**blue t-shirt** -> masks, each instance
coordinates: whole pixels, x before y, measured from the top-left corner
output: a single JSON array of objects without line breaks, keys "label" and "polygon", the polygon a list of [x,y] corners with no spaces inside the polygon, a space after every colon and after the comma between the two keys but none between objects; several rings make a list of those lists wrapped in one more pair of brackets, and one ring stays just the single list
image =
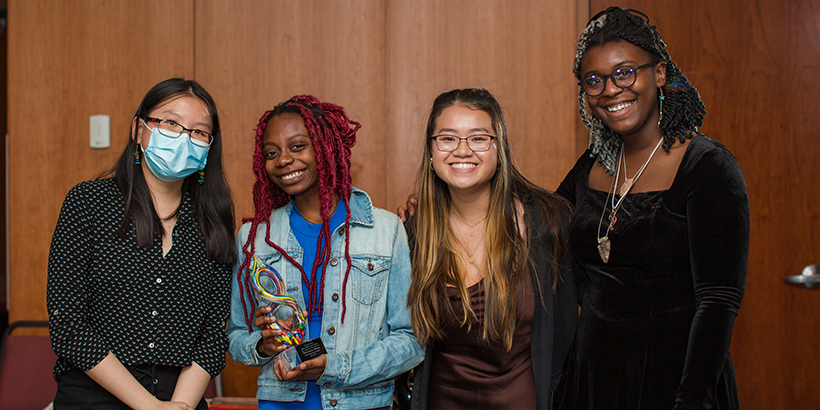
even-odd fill
[{"label": "blue t-shirt", "polygon": [[[322,224],[312,224],[302,217],[295,205],[290,216],[290,228],[303,250],[302,266],[308,278],[312,278],[311,270],[316,259],[318,244],[317,244]],[[308,381],[305,402],[283,402],[263,400],[259,400],[259,409],[266,410],[288,410],[297,409],[302,410],[313,409],[322,410],[320,388],[314,381]],[[322,326],[322,319],[321,312],[312,312],[308,320],[308,330],[307,337],[314,338],[321,336]],[[340,201],[329,221],[330,233],[344,223],[346,215],[346,207],[344,202]],[[309,295],[307,283],[302,279],[302,292],[305,303],[308,303]],[[316,278],[317,284],[321,284],[322,276],[322,265],[316,269]],[[303,310],[307,310],[307,306],[300,306]]]}]

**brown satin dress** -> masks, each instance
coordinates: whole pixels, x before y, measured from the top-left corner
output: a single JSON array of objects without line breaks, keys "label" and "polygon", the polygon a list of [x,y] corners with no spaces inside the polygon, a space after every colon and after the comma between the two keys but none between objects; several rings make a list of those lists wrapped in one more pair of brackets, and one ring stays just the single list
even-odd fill
[{"label": "brown satin dress", "polygon": [[444,340],[434,341],[432,348],[433,357],[429,384],[428,409],[467,409],[471,410],[486,409],[498,410],[505,409],[523,410],[535,408],[536,402],[535,387],[531,359],[531,332],[535,299],[531,275],[525,274],[518,302],[518,321],[511,351],[507,352],[501,342],[487,343],[481,340],[481,325],[484,314],[485,301],[482,281],[468,288],[471,305],[477,316],[469,331],[466,324],[461,326],[463,315],[460,297],[456,288],[448,287],[448,293],[452,311],[445,310],[443,325],[446,336]]}]

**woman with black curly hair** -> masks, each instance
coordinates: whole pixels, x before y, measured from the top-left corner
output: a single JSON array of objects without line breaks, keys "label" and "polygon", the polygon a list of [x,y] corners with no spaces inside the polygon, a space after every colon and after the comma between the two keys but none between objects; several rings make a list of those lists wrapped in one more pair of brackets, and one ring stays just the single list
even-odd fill
[{"label": "woman with black curly hair", "polygon": [[729,352],[732,330],[744,289],[749,239],[749,212],[745,181],[734,157],[722,144],[697,132],[706,111],[698,93],[681,73],[656,30],[640,12],[612,7],[592,17],[580,39],[573,72],[579,81],[580,114],[590,133],[590,146],[556,191],[575,205],[570,237],[575,272],[583,292],[581,321],[554,398],[555,409],[738,409],[735,379]]}]

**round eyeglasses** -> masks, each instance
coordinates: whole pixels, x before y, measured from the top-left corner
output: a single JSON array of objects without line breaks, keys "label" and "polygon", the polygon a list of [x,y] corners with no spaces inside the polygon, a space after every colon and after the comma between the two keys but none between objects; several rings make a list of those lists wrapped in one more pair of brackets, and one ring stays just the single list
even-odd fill
[{"label": "round eyeglasses", "polygon": [[147,126],[146,121],[152,122],[157,124],[157,131],[161,134],[167,137],[174,138],[180,137],[183,133],[187,132],[191,143],[198,146],[207,147],[211,145],[214,140],[214,136],[211,133],[195,129],[190,129],[185,127],[173,120],[149,117],[145,117],[142,122]]},{"label": "round eyeglasses", "polygon": [[610,74],[602,75],[593,74],[586,77],[578,83],[587,95],[594,97],[601,95],[605,91],[607,78],[610,78],[617,87],[624,89],[630,87],[635,83],[637,75],[636,74],[639,69],[651,66],[659,63],[656,61],[638,66],[623,66],[618,68]]},{"label": "round eyeglasses", "polygon": [[441,134],[430,137],[430,139],[434,140],[438,150],[442,152],[452,152],[457,150],[461,142],[462,141],[466,141],[469,149],[474,152],[483,152],[489,150],[492,142],[496,137],[488,134],[474,134],[464,138],[449,134]]}]

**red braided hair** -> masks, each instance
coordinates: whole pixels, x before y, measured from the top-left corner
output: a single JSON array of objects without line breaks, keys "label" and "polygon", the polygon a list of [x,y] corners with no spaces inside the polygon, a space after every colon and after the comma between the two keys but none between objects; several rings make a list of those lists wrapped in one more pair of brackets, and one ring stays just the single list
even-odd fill
[{"label": "red braided hair", "polygon": [[[322,224],[311,279],[307,276],[303,267],[279,246],[270,240],[270,226],[268,222],[265,242],[275,249],[300,271],[309,291],[308,300],[308,313],[321,312],[326,264],[331,254],[331,235],[329,227],[330,213],[334,194],[344,202],[346,207],[345,228],[345,257],[347,264],[343,281],[342,314],[342,324],[346,311],[346,286],[351,266],[349,251],[350,212],[349,199],[352,191],[351,172],[351,150],[356,142],[356,133],[362,125],[349,119],[343,107],[329,103],[323,103],[308,94],[294,97],[262,115],[256,129],[256,140],[253,158],[253,171],[256,178],[253,189],[254,218],[243,218],[243,223],[252,222],[248,238],[242,249],[246,258],[238,269],[237,276],[241,294],[248,297],[252,304],[250,311],[242,298],[244,312],[249,331],[251,333],[255,301],[249,281],[251,258],[255,251],[254,239],[259,224],[268,220],[273,210],[285,205],[293,199],[271,181],[266,171],[262,145],[267,124],[272,118],[285,113],[299,114],[303,119],[310,136],[316,156]],[[322,266],[322,282],[317,287],[315,271]]]}]

